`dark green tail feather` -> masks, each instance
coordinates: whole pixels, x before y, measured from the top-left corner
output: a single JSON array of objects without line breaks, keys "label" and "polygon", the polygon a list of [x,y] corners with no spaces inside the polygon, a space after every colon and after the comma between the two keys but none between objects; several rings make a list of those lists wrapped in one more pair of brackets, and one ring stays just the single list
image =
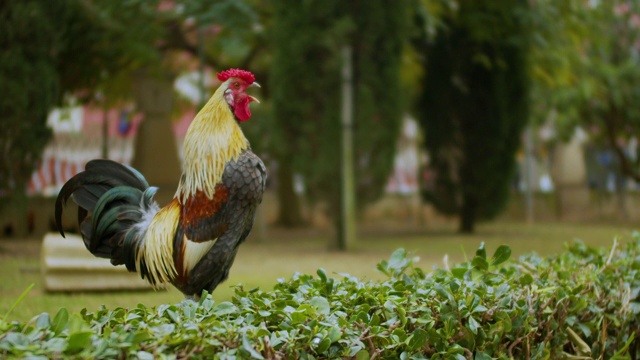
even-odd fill
[{"label": "dark green tail feather", "polygon": [[[143,194],[139,189],[127,186],[116,186],[105,193],[100,197],[93,210],[92,227],[91,235],[100,238],[109,237],[115,233],[125,230],[133,224],[130,222],[118,222],[117,215],[121,212],[139,209],[140,200]],[[91,251],[94,249],[88,249]]]},{"label": "dark green tail feather", "polygon": [[[55,220],[62,236],[65,237],[61,225],[62,210],[68,199],[73,195],[74,202],[80,206],[80,208],[90,212],[94,209],[99,198],[110,189],[117,186],[129,186],[143,191],[149,187],[148,183],[142,175],[136,170],[132,168],[110,160],[99,159],[90,161],[86,164],[84,171],[74,176],[62,187],[55,204]],[[84,219],[86,215],[79,210],[78,218]]]},{"label": "dark green tail feather", "polygon": [[55,207],[55,222],[63,238],[62,217],[63,208],[70,197],[78,206],[78,222],[85,245],[92,254],[99,257],[110,258],[113,265],[125,264],[129,271],[136,271],[135,261],[137,249],[141,242],[142,234],[133,227],[142,220],[144,212],[151,211],[153,206],[157,206],[152,198],[158,188],[150,187],[146,180],[137,170],[110,160],[91,160],[86,166],[85,170],[71,178],[62,188],[56,200]]}]

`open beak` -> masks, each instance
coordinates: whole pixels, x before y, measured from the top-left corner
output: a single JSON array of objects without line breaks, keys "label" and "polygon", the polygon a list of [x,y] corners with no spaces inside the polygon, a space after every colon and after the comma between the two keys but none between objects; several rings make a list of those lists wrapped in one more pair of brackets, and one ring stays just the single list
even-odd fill
[{"label": "open beak", "polygon": [[[254,81],[254,82],[249,85],[248,87],[256,87],[261,88],[260,84]],[[249,96],[250,101],[257,102],[255,103],[260,103],[260,101],[254,97],[253,96]]]}]

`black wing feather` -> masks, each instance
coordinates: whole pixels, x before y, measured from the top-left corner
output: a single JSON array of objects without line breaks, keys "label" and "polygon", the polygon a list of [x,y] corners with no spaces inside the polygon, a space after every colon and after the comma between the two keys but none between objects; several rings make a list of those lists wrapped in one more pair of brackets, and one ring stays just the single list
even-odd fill
[{"label": "black wing feather", "polygon": [[212,233],[220,229],[221,222],[225,224],[226,229],[218,238],[214,246],[190,272],[186,283],[180,286],[183,293],[199,296],[203,289],[212,292],[220,282],[226,280],[229,270],[233,263],[239,246],[247,237],[252,227],[257,206],[261,202],[267,175],[266,169],[259,157],[248,150],[241,154],[237,161],[232,161],[227,164],[223,177],[222,182],[229,191],[227,203],[222,207],[208,227]]}]

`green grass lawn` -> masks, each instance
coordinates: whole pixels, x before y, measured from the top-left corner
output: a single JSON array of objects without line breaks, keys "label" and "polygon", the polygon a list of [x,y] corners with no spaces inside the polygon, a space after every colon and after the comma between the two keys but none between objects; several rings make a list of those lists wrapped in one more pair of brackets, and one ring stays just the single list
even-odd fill
[{"label": "green grass lawn", "polygon": [[[259,242],[251,238],[241,247],[227,282],[222,284],[213,295],[216,300],[221,301],[229,299],[233,292],[232,286],[241,283],[247,288],[259,287],[268,291],[279,278],[287,278],[296,272],[315,274],[317,268],[324,268],[329,274],[345,272],[366,279],[377,279],[382,276],[374,269],[380,260],[387,259],[393,250],[403,247],[421,259],[418,265],[427,270],[435,266],[442,267],[445,255],[451,265],[472,256],[481,242],[485,242],[489,255],[501,244],[509,245],[513,251],[512,257],[532,252],[548,256],[562,251],[564,243],[579,239],[590,245],[610,247],[615,237],[622,241],[630,240],[634,227],[622,225],[596,225],[549,223],[532,225],[517,223],[497,222],[479,226],[475,235],[464,236],[456,233],[454,225],[445,225],[400,233],[364,231],[349,252],[335,252],[328,245],[331,236],[297,232],[268,231],[268,240]],[[48,312],[53,315],[63,306],[73,312],[86,308],[91,311],[104,304],[108,307],[135,307],[139,302],[149,306],[182,301],[183,296],[173,288],[161,291],[79,293],[47,293],[43,290],[40,272],[38,243],[34,240],[19,244],[15,240],[8,246],[10,240],[2,240],[0,244],[0,268],[3,278],[0,282],[0,316],[4,316],[23,291],[33,282],[34,287],[10,315],[7,319],[25,321],[42,312]]]}]

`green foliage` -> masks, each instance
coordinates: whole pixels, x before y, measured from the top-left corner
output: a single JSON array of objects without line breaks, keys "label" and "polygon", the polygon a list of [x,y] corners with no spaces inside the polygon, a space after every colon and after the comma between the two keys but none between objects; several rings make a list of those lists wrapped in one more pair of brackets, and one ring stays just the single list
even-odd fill
[{"label": "green foliage", "polygon": [[500,245],[490,258],[482,245],[471,260],[449,269],[438,269],[428,274],[415,265],[416,260],[400,248],[377,267],[389,277],[381,282],[363,281],[344,273],[333,279],[320,268],[315,276],[300,273],[279,282],[271,292],[237,286],[232,301],[216,303],[207,295],[197,302],[186,300],[178,304],[146,307],[87,310],[71,314],[63,308],[54,317],[44,312],[25,324],[0,318],[0,353],[3,357],[92,358],[286,358],[423,359],[594,358],[633,359],[640,355],[636,339],[640,331],[640,234],[634,240],[621,249],[592,249],[580,243],[571,244],[563,254],[548,258],[531,255],[509,262],[510,248]]},{"label": "green foliage", "polygon": [[343,63],[341,53],[344,46],[349,46],[353,50],[355,133],[355,151],[357,203],[361,206],[379,197],[390,172],[402,114],[402,95],[400,87],[400,65],[407,5],[403,3],[384,3],[329,1],[283,1],[272,4],[274,13],[272,31],[273,57],[270,78],[270,89],[273,102],[273,152],[281,164],[292,164],[292,172],[303,175],[308,198],[313,201],[321,199],[329,202],[333,214],[339,203],[340,185],[339,179],[340,149],[341,119],[341,71]]},{"label": "green foliage", "polygon": [[[198,26],[204,29],[209,29],[213,26],[218,28],[215,36],[204,36],[205,45],[203,50],[208,59],[216,59],[210,65],[222,70],[229,67],[247,67],[247,58],[255,56],[254,52],[264,46],[264,39],[262,35],[262,19],[260,19],[258,11],[267,8],[268,4],[251,1],[199,1],[181,0],[175,2],[182,8],[181,12],[175,12],[174,16],[180,21],[190,18],[195,20],[194,28]],[[192,30],[184,24],[186,33]],[[255,73],[254,65],[249,69]]]},{"label": "green foliage", "polygon": [[594,142],[616,150],[622,172],[638,181],[640,177],[638,156],[627,151],[627,145],[635,140],[635,135],[640,128],[640,113],[636,105],[640,100],[638,85],[640,78],[640,3],[636,1],[620,0],[589,2],[575,0],[559,1],[537,0],[533,17],[532,70],[534,107],[533,118],[537,123],[553,124],[561,140],[567,140],[574,135],[576,126],[586,130]]},{"label": "green foliage", "polygon": [[640,73],[637,68],[640,43],[640,4],[633,1],[615,0],[590,4],[574,0],[562,2],[539,0],[539,4],[532,13],[535,40],[532,47],[533,77],[536,90],[545,93],[538,100],[541,112],[536,115],[546,117],[552,108],[558,111],[556,122],[562,133],[572,134],[567,130],[584,123],[585,118],[594,125],[598,125],[594,118],[601,118],[608,107],[618,107],[622,111],[629,112],[629,120],[637,122],[637,111],[627,104],[634,104],[638,95],[635,89]]},{"label": "green foliage", "polygon": [[[62,3],[57,2],[9,0],[0,4],[0,45],[3,49],[0,55],[0,112],[4,118],[0,122],[0,148],[2,152],[0,164],[0,195],[24,194],[24,184],[29,177],[51,135],[50,131],[45,125],[49,109],[58,101],[60,94],[60,82],[53,59],[60,50],[62,43],[58,30],[64,23],[68,16],[68,12]],[[8,190],[8,194],[1,193]]]},{"label": "green foliage", "polygon": [[407,29],[405,23],[408,16],[408,2],[397,2],[393,4],[362,2],[353,2],[349,11],[354,22],[355,30],[350,37],[353,47],[355,87],[355,163],[357,204],[360,208],[376,200],[381,196],[392,170],[396,146],[407,101],[403,95],[404,91],[400,81],[400,73],[403,48]]},{"label": "green foliage", "polygon": [[435,178],[432,186],[425,191],[425,198],[430,201],[443,213],[460,215],[462,232],[472,232],[476,220],[492,219],[503,210],[509,196],[509,186],[515,171],[515,154],[520,144],[520,135],[528,120],[529,88],[527,61],[528,40],[524,20],[528,7],[523,0],[497,2],[490,1],[461,2],[459,8],[444,14],[441,19],[444,28],[439,32],[431,44],[423,48],[426,60],[426,79],[419,105],[419,115],[425,131],[425,146],[430,155],[430,168]]},{"label": "green foliage", "polygon": [[[149,17],[149,9],[122,2],[103,2],[27,0],[23,1],[9,0],[0,4],[0,43],[4,49],[0,56],[0,109],[4,117],[0,125],[0,146],[3,156],[0,166],[0,188],[10,197],[24,196],[24,188],[46,145],[51,136],[51,131],[46,125],[47,116],[50,110],[61,103],[64,95],[74,93],[82,100],[92,100],[97,92],[113,100],[122,100],[127,94],[122,85],[122,74],[136,66],[147,64],[157,58],[153,52],[150,31],[140,25]],[[123,22],[112,21],[116,13]]]},{"label": "green foliage", "polygon": [[[91,101],[106,106],[133,99],[131,81],[141,69],[148,75],[175,70],[180,67],[171,55],[177,51],[196,56],[201,55],[204,61],[213,67],[247,66],[259,52],[261,34],[259,20],[253,6],[257,2],[231,1],[175,1],[175,6],[167,8],[166,3],[159,0],[102,0],[88,1],[11,0],[0,2],[0,44],[4,50],[0,55],[0,110],[4,116],[0,126],[0,147],[2,154],[0,165],[0,196],[19,197],[24,196],[24,188],[52,133],[46,126],[46,117],[50,110],[61,103],[65,95],[71,95],[83,102]],[[201,52],[196,41],[198,28],[203,29],[203,44]],[[6,206],[8,202],[2,201],[0,206]]]}]

